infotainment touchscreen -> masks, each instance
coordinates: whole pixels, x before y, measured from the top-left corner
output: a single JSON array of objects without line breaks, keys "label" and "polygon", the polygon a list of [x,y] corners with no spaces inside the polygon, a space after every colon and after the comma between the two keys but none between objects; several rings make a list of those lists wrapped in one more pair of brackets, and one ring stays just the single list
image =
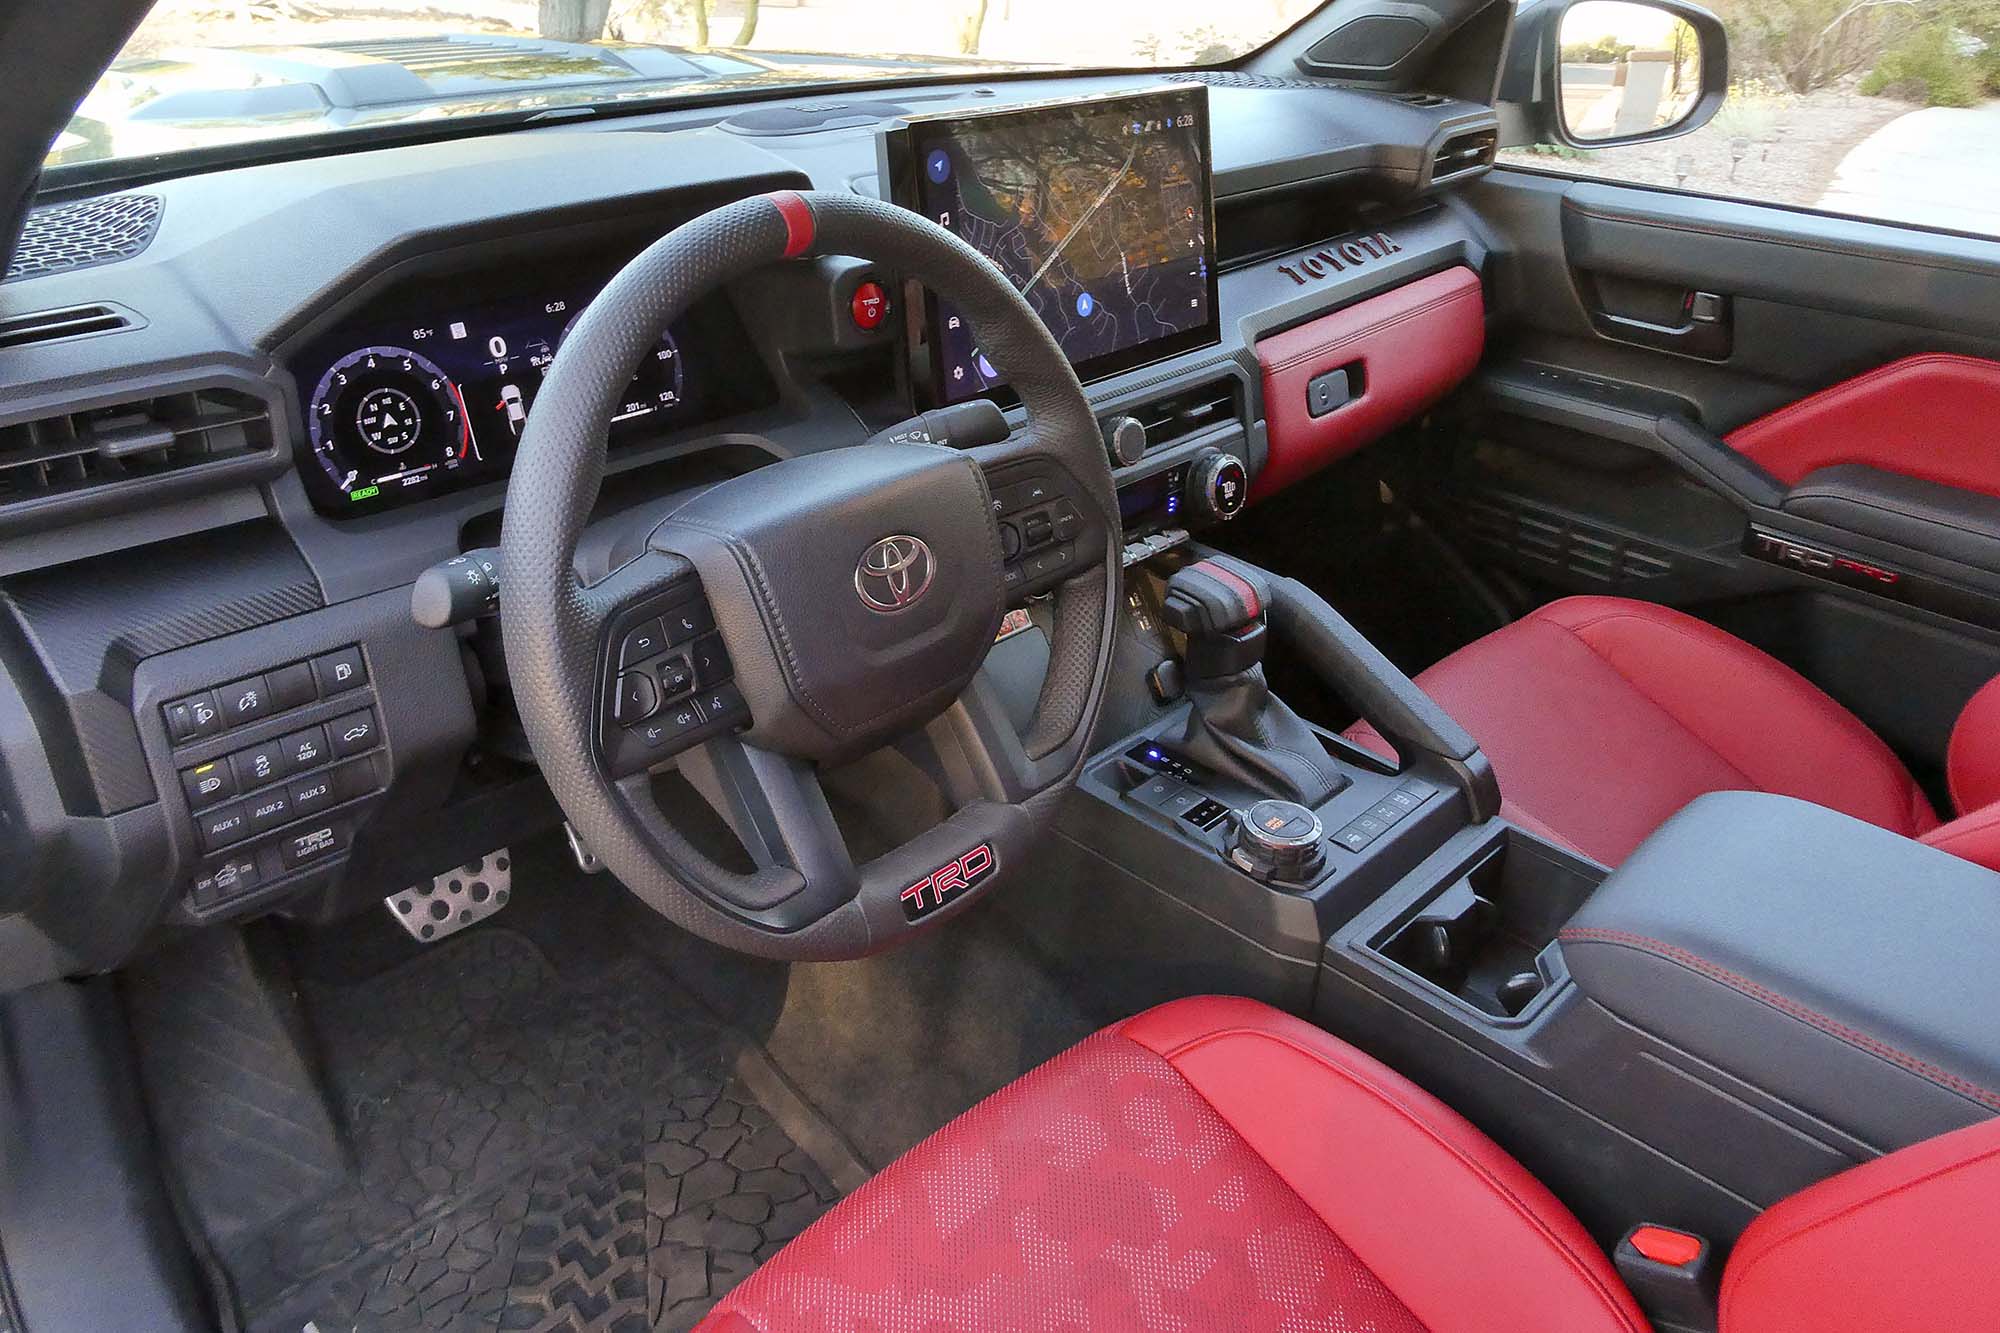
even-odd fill
[{"label": "infotainment touchscreen", "polygon": [[[1206,87],[1187,84],[1108,97],[904,119],[885,133],[883,167],[893,201],[929,216],[992,259],[1029,301],[1083,378],[1093,379],[1218,340]],[[945,404],[983,395],[1006,401],[1010,396],[967,319],[948,303],[931,298],[926,313],[931,398]]]}]

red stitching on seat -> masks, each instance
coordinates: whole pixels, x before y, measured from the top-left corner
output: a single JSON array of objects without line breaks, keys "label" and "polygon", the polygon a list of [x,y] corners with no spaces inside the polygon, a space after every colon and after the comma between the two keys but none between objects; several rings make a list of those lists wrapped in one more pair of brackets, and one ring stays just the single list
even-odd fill
[{"label": "red stitching on seat", "polygon": [[2000,1094],[1825,1015],[1800,1002],[1708,960],[1684,948],[1632,932],[1594,927],[1565,927],[1558,935],[1563,941],[1596,942],[1638,949],[1687,967],[1769,1005],[1836,1038],[1994,1110],[2000,1110]]}]

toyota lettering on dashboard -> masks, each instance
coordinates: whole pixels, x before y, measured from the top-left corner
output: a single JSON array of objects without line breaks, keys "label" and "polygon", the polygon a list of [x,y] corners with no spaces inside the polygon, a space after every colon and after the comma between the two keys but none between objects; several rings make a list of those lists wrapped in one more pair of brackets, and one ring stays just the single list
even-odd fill
[{"label": "toyota lettering on dashboard", "polygon": [[[906,119],[883,136],[884,171],[896,202],[923,214],[991,259],[1025,297],[1085,381],[1216,342],[1219,338],[1206,87],[1191,84],[1137,94]],[[932,399],[946,405],[982,395],[1006,402],[1013,396],[965,312],[932,296],[926,305]]]}]

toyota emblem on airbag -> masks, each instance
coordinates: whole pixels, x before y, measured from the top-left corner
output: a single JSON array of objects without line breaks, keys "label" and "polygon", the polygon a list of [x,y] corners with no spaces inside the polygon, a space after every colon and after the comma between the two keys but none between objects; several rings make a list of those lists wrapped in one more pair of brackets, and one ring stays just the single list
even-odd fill
[{"label": "toyota emblem on airbag", "polygon": [[933,558],[927,545],[919,538],[908,535],[894,535],[877,541],[864,552],[856,568],[855,587],[862,602],[872,611],[883,614],[899,613],[914,605],[930,587],[934,572]]}]

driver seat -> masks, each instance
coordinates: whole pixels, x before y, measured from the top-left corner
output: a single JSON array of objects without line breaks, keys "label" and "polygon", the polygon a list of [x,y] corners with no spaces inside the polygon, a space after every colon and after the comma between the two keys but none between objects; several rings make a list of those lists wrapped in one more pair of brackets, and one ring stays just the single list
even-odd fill
[{"label": "driver seat", "polygon": [[[1308,1023],[1247,999],[1210,997],[1173,1002],[1101,1031],[974,1107],[874,1177],[737,1287],[700,1327],[703,1333],[1338,1329],[1388,1333],[1643,1333],[1649,1325],[1602,1252],[1554,1196],[1472,1125],[1406,1079]],[[2000,1289],[1982,1255],[2000,1217],[2000,1119],[1856,1167],[1773,1208],[1744,1235],[1725,1290],[1723,1333],[1913,1333],[1916,1329],[2000,1327]]]}]

